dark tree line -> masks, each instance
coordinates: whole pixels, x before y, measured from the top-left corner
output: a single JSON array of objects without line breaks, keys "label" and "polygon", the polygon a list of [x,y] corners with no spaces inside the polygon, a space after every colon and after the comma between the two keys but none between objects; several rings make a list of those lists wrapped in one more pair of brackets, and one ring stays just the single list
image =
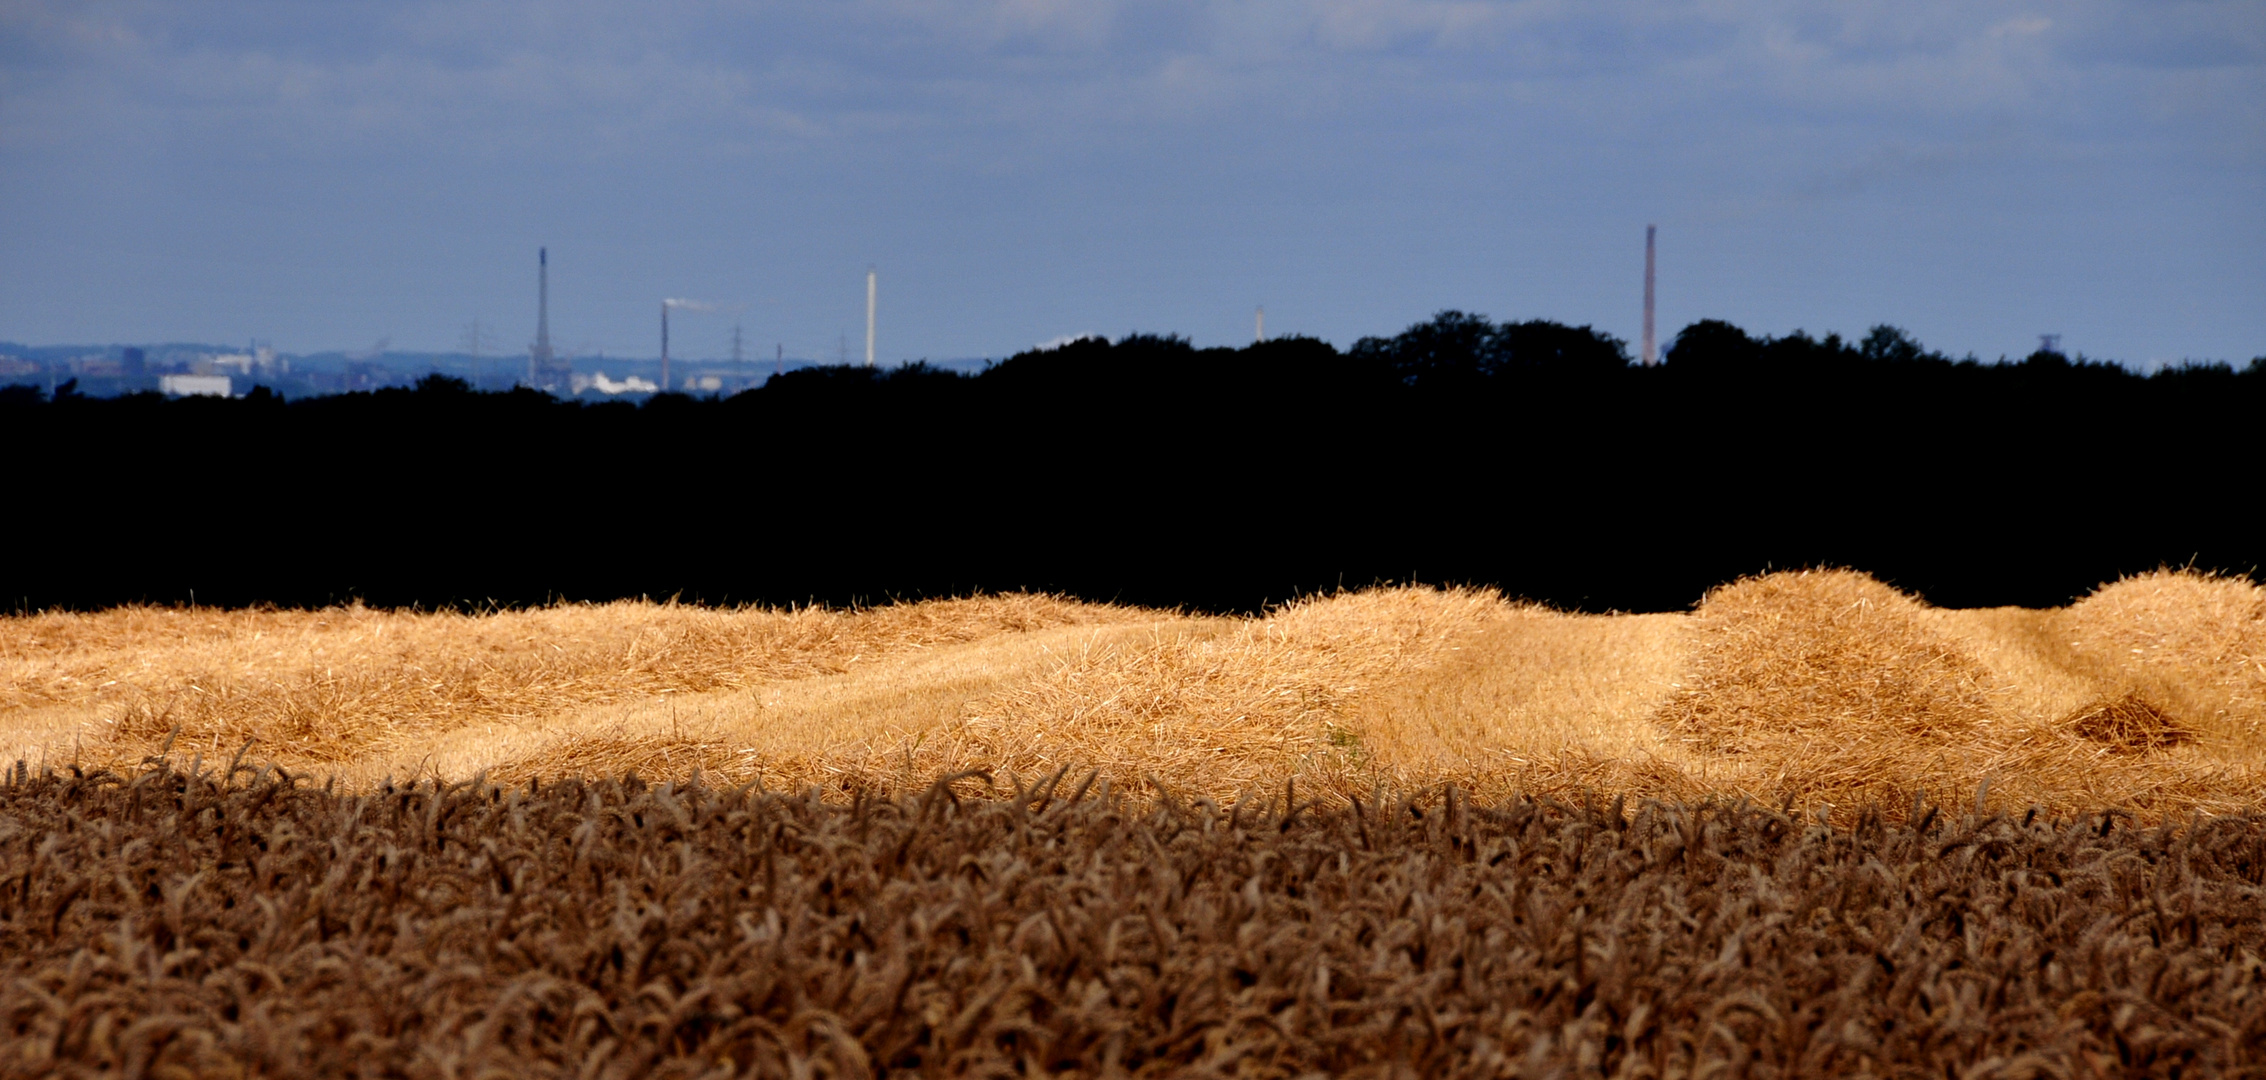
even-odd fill
[{"label": "dark tree line", "polygon": [[2149,375],[2045,352],[2005,365],[1951,360],[1884,326],[1862,338],[1754,337],[1722,321],[1687,326],[1656,368],[1632,366],[1623,342],[1589,329],[1446,312],[1391,338],[1366,338],[1346,351],[1298,337],[1225,350],[1145,334],[1021,354],[972,376],[927,367],[802,369],[725,400],[660,395],[640,405],[566,403],[532,391],[480,392],[438,375],[410,388],[286,401],[260,390],[243,399],[86,398],[16,387],[0,392],[0,445],[15,483],[0,548],[0,592],[14,607],[152,602],[441,605],[676,595],[705,602],[839,602],[1026,587],[1161,605],[1240,610],[1320,589],[1402,580],[1477,584],[1580,609],[1677,610],[1720,581],[1772,567],[1850,564],[1949,605],[2062,603],[2102,581],[2169,562],[2249,572],[2266,560],[2255,491],[2266,364],[2181,366]]}]

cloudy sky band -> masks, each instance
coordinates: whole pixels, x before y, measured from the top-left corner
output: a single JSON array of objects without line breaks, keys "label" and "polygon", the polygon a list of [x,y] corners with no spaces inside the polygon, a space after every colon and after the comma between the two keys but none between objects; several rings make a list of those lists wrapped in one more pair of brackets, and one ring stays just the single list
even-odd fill
[{"label": "cloudy sky band", "polygon": [[889,0],[813,3],[80,3],[4,0],[0,29],[0,336],[41,341],[269,337],[288,347],[448,346],[470,318],[517,328],[534,245],[555,248],[564,337],[597,350],[652,352],[645,312],[660,295],[732,297],[770,337],[812,353],[861,323],[863,268],[883,266],[890,356],[993,355],[1074,330],[1172,330],[1232,341],[1261,302],[1272,324],[1346,342],[1449,306],[1594,323],[1633,337],[1630,236],[1664,225],[1663,321],[1720,315],[1774,332],[1899,322],[1951,351],[2016,352],[2048,330],[2093,353],[2142,360],[2266,352],[2266,198],[2266,9],[2253,2],[1595,2]]}]

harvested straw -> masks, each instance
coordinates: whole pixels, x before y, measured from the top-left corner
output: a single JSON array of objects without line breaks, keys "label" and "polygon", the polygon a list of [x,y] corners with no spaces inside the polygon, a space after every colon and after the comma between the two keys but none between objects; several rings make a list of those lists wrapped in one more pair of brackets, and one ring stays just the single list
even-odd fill
[{"label": "harvested straw", "polygon": [[[991,661],[976,680],[946,652],[928,658],[943,671],[878,668],[810,691],[834,690],[811,707],[782,694],[749,703],[742,697],[717,703],[727,719],[663,732],[653,729],[580,732],[494,767],[498,779],[584,774],[600,762],[619,764],[633,745],[639,763],[650,763],[662,746],[729,779],[755,779],[789,789],[812,786],[835,792],[919,790],[938,774],[980,770],[1005,778],[1045,775],[1065,766],[1095,769],[1121,787],[1139,787],[1155,779],[1188,793],[1225,800],[1254,787],[1273,790],[1294,776],[1314,787],[1341,787],[1350,767],[1341,739],[1348,705],[1363,695],[1441,659],[1452,644],[1503,608],[1499,598],[1484,592],[1388,589],[1302,601],[1257,620],[1163,620],[1144,627],[1092,628],[1023,663],[1000,662],[1003,642],[970,646]],[[902,707],[956,674],[970,690],[910,709]],[[701,748],[735,737],[749,753],[718,756]],[[781,729],[802,733],[787,741],[768,737]]]},{"label": "harvested straw", "polygon": [[1226,799],[1255,786],[1272,790],[1294,776],[1316,787],[1341,787],[1360,767],[1345,737],[1348,707],[1363,696],[1443,661],[1454,644],[1501,614],[1504,604],[1492,591],[1395,588],[1306,600],[1218,635],[1171,634],[1075,657],[1039,678],[1001,693],[912,753],[914,775],[980,767],[1040,776],[1065,766],[1096,767],[1122,785],[1161,776],[1195,793]]},{"label": "harvested straw", "polygon": [[[1694,615],[1696,645],[1686,689],[1661,709],[1661,723],[1686,741],[1715,787],[1777,802],[1849,806],[1865,802],[1893,803],[1903,791],[1969,791],[1987,781],[2003,805],[2058,808],[2123,804],[2164,811],[2255,806],[2261,774],[2247,752],[2228,754],[2198,744],[2170,701],[2236,699],[2217,656],[2242,635],[2224,624],[2248,610],[2234,603],[2183,609],[2168,604],[2126,605],[2111,586],[2105,608],[2127,614],[2135,605],[2157,617],[2137,624],[2160,635],[2166,622],[2215,650],[2136,675],[2129,665],[2092,663],[2051,643],[2027,642],[2089,691],[2086,705],[2060,716],[2015,709],[2020,692],[1918,601],[1852,571],[1808,571],[1745,580],[1712,592]],[[2045,638],[2061,639],[2103,620],[2081,606],[2044,614]],[[2228,589],[2191,576],[2186,582],[2155,581],[2150,594],[2224,596]]]},{"label": "harvested straw", "polygon": [[664,604],[571,605],[481,615],[385,612],[354,606],[310,612],[135,608],[93,614],[53,613],[0,621],[0,706],[34,727],[43,714],[100,715],[103,729],[82,751],[100,758],[104,742],[129,761],[169,734],[215,752],[256,739],[265,755],[294,765],[339,764],[408,746],[438,733],[486,724],[516,725],[570,708],[644,700],[660,694],[696,694],[838,673],[923,649],[1066,625],[1105,624],[1134,616],[1128,609],[1023,593],[854,610],[715,610]]},{"label": "harvested straw", "polygon": [[837,611],[721,611],[657,604],[574,606],[473,616],[340,608],[314,612],[122,611],[0,619],[0,749],[30,761],[132,764],[167,740],[211,760],[239,751],[366,789],[388,777],[545,779],[621,772],[822,789],[831,798],[920,789],[939,773],[981,770],[1003,781],[1090,766],[1122,789],[1149,783],[1223,802],[1285,785],[1338,803],[1377,788],[1414,792],[1448,780],[1490,797],[1606,790],[1690,800],[1720,794],[1807,805],[1905,804],[1908,791],[1971,792],[1988,780],[1995,802],[2072,810],[2114,804],[2154,814],[2257,806],[2266,758],[2266,592],[2245,581],[2166,571],[2113,583],[2066,610],[1940,611],[1854,571],[1809,571],[1742,580],[1713,591],[1691,615],[1585,616],[1508,603],[1488,592],[1391,589],[1308,599],[1255,619],[1214,619],[1017,595]]},{"label": "harvested straw", "polygon": [[1855,748],[1873,744],[1938,743],[1970,735],[1995,719],[1987,694],[1989,671],[1953,643],[1921,624],[1921,602],[1853,571],[1807,571],[1750,578],[1711,591],[1693,620],[1705,646],[1697,658],[1688,690],[1664,707],[1660,718],[1702,752],[1738,755],[1827,755],[1869,752]]},{"label": "harvested straw", "polygon": [[2092,703],[2069,717],[2066,724],[2075,735],[2101,744],[2119,753],[2137,753],[2165,749],[2192,741],[2192,734],[2177,720],[2138,694],[2128,692],[2114,699]]},{"label": "harvested straw", "polygon": [[2166,702],[2194,726],[2193,737],[2211,742],[2221,754],[2266,752],[2266,590],[2249,580],[2167,569],[2120,579],[2086,597],[2062,613],[2062,628],[2071,648],[2072,665],[2095,674],[2096,678]]}]

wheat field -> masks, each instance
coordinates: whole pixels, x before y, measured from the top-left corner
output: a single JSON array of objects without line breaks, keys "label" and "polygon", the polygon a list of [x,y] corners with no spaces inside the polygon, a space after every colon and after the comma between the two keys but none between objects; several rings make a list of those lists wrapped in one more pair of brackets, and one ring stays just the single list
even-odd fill
[{"label": "wheat field", "polygon": [[1048,783],[989,800],[945,790],[851,801],[616,778],[512,786],[434,782],[337,793],[252,767],[190,773],[161,767],[0,776],[0,1079],[300,1077],[694,1079],[937,1077],[1175,1078],[1852,1077],[2255,1077],[2266,1034],[2266,816],[2230,815],[2134,828],[2112,813],[2059,817],[1932,807],[1902,823],[1867,814],[1845,827],[1755,806],[1463,800],[1451,786],[1394,804],[1208,803]]},{"label": "wheat field", "polygon": [[848,610],[727,610],[637,602],[463,614],[369,610],[239,611],[145,607],[0,618],[0,753],[35,768],[244,759],[355,789],[423,779],[507,781],[633,773],[853,798],[923,789],[939,775],[971,772],[965,791],[1068,771],[1115,787],[1229,802],[1286,789],[1335,801],[1453,785],[1475,795],[1612,793],[1669,799],[1745,798],[1845,815],[1919,794],[2061,810],[2122,806],[2152,816],[2255,808],[2266,768],[2266,591],[2247,580],[2170,570],[2118,580],[2063,609],[1938,610],[1852,570],[1775,573],[1722,585],[1687,614],[1572,615],[1474,590],[1390,588],[1312,598],[1251,618],[1207,617],[1030,595],[985,596]]}]

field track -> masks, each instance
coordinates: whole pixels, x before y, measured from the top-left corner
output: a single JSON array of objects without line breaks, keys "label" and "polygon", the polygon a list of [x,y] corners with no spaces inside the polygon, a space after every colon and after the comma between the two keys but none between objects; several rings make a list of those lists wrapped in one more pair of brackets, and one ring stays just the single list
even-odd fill
[{"label": "field track", "polygon": [[987,798],[974,778],[905,798],[831,803],[807,797],[620,781],[390,787],[348,796],[249,766],[192,774],[150,766],[128,776],[12,773],[0,793],[0,1076],[676,1077],[949,1075],[1214,1076],[2258,1076],[2266,1025],[2266,820],[2247,815],[2141,828],[2123,816],[1980,815],[1936,806],[1898,808],[1910,826],[1861,812],[1849,828],[1745,805],[1605,807],[1458,798],[1333,807],[1256,797],[1233,809],[1153,791],[1135,799],[1068,776]]}]

